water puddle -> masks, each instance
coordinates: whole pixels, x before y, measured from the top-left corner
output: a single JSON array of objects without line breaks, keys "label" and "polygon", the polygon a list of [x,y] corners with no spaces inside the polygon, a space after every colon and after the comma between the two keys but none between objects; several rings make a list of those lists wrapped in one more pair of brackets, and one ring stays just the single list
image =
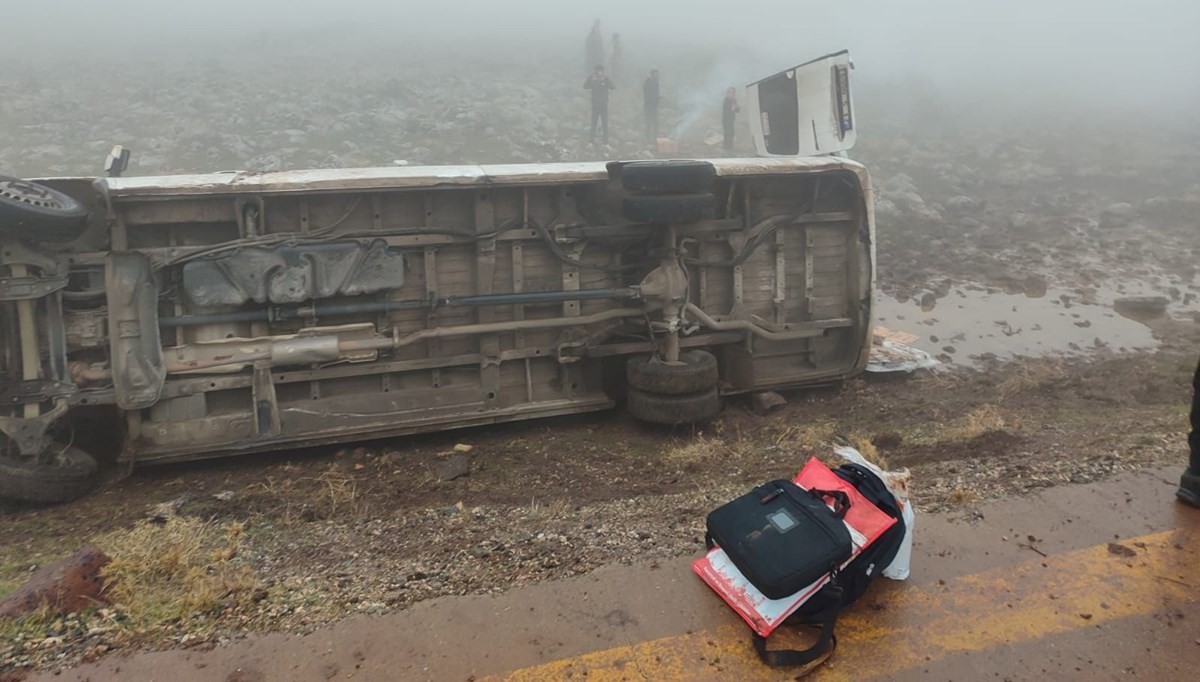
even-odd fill
[{"label": "water puddle", "polygon": [[1178,314],[1200,308],[1194,298],[1168,295],[1158,282],[1113,282],[1086,294],[1050,288],[1041,297],[1001,292],[974,285],[957,286],[938,299],[928,294],[903,301],[881,294],[875,310],[877,324],[919,336],[913,346],[930,352],[945,362],[973,365],[982,357],[998,357],[1083,354],[1102,349],[1124,352],[1155,349],[1158,344],[1150,328],[1142,323],[1167,314]]}]

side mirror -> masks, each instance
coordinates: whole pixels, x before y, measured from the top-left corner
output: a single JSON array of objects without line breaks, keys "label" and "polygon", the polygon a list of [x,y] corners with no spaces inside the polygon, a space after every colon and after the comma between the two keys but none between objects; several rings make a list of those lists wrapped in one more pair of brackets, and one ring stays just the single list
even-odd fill
[{"label": "side mirror", "polygon": [[110,152],[105,161],[105,172],[108,177],[120,177],[128,167],[131,155],[131,151],[121,145],[115,145]]}]

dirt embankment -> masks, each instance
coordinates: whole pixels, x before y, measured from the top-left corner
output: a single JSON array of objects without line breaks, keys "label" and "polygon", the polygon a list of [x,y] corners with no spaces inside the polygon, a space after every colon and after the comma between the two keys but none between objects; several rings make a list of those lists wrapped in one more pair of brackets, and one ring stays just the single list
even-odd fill
[{"label": "dirt embankment", "polygon": [[[1012,362],[981,372],[961,370],[902,381],[854,382],[837,391],[792,395],[789,406],[762,418],[734,403],[717,422],[701,430],[667,432],[642,428],[618,413],[443,435],[286,457],[266,457],[139,472],[68,508],[6,510],[7,561],[0,569],[0,586],[13,587],[30,568],[93,538],[120,558],[140,547],[157,546],[180,557],[158,575],[141,577],[139,598],[68,618],[36,619],[5,625],[0,666],[60,665],[130,647],[209,646],[250,631],[308,631],[352,613],[385,613],[435,596],[500,591],[513,585],[583,573],[604,564],[700,552],[704,513],[743,488],[797,470],[808,456],[828,456],[828,443],[842,436],[894,467],[911,467],[920,509],[970,508],[975,501],[1071,482],[1088,481],[1138,467],[1181,462],[1191,354],[1169,352],[1093,360]],[[459,441],[473,444],[468,475],[442,482],[437,475]],[[147,511],[170,518],[165,524],[146,520]],[[195,581],[196,572],[222,579]]]}]

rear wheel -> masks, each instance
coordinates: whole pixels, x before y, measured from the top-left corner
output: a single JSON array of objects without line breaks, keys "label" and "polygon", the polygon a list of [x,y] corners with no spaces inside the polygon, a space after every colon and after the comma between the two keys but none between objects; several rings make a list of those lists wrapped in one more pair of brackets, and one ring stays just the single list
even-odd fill
[{"label": "rear wheel", "polygon": [[628,388],[626,408],[632,417],[645,422],[664,425],[679,425],[707,421],[716,417],[722,411],[718,389],[714,387],[707,390],[683,395],[664,395],[652,393],[633,388]]},{"label": "rear wheel", "polygon": [[97,462],[92,456],[77,447],[52,445],[55,454],[42,461],[35,457],[24,458],[11,455],[0,455],[0,498],[31,502],[50,503],[64,502],[76,499],[91,491],[97,484],[99,475]]},{"label": "rear wheel", "polygon": [[668,364],[653,356],[634,357],[628,360],[626,368],[627,383],[632,388],[651,393],[663,395],[679,395],[704,391],[717,385],[718,379],[718,365],[716,357],[706,351],[698,350],[689,350],[679,353],[679,364]]},{"label": "rear wheel", "polygon": [[68,242],[78,238],[86,227],[87,210],[72,197],[55,189],[36,183],[0,175],[0,233],[7,233],[26,239],[43,242]]}]

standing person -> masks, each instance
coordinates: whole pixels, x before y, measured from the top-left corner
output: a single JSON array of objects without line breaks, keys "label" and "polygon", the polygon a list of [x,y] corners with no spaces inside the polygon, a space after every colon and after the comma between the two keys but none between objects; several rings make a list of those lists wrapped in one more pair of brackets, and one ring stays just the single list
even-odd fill
[{"label": "standing person", "polygon": [[734,138],[736,114],[740,112],[740,107],[736,99],[736,89],[733,87],[729,87],[726,92],[723,104],[723,113],[722,118],[724,142],[724,148],[727,153],[732,153],[734,146]]},{"label": "standing person", "polygon": [[610,90],[615,89],[615,85],[605,72],[604,66],[597,64],[591,76],[584,82],[583,87],[591,91],[591,134],[590,141],[594,143],[598,119],[603,125],[603,141],[606,146],[609,141],[608,108]]},{"label": "standing person", "polygon": [[619,33],[613,33],[611,40],[609,68],[610,77],[615,81],[621,78],[621,65],[623,56]]},{"label": "standing person", "polygon": [[587,73],[596,65],[602,65],[606,63],[605,54],[605,50],[600,20],[596,19],[591,30],[586,39],[585,52],[585,73]]},{"label": "standing person", "polygon": [[1193,378],[1193,394],[1190,415],[1190,422],[1191,430],[1188,437],[1190,456],[1189,466],[1183,474],[1176,495],[1180,501],[1196,507],[1200,507],[1200,366],[1199,364]]},{"label": "standing person", "polygon": [[661,99],[660,90],[659,72],[657,68],[653,68],[643,83],[645,134],[647,141],[653,144],[658,136],[658,112]]}]

